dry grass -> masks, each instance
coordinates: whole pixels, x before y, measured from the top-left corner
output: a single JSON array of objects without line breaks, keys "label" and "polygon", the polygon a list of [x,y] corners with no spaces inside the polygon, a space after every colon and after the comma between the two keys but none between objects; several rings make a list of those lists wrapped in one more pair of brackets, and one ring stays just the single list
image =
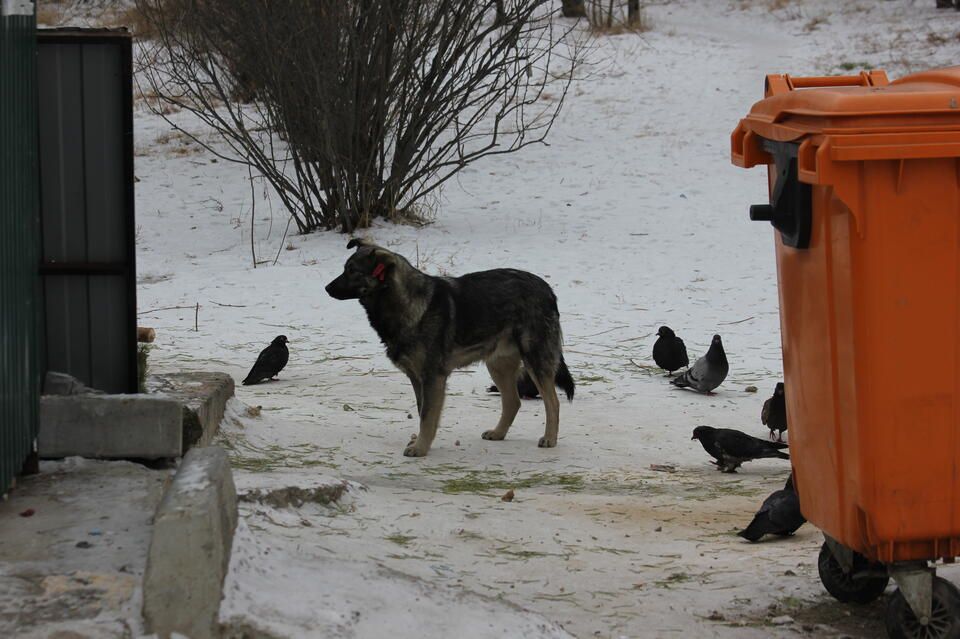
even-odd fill
[{"label": "dry grass", "polygon": [[141,90],[137,91],[135,98],[136,101],[145,103],[146,107],[153,112],[162,115],[170,115],[178,112],[182,109],[180,107],[162,99],[157,93],[150,89],[141,87]]},{"label": "dry grass", "polygon": [[748,10],[758,6],[769,11],[778,11],[794,7],[803,0],[739,0],[739,10]]},{"label": "dry grass", "polygon": [[48,27],[58,26],[63,22],[65,9],[62,2],[42,1],[38,3],[37,10],[37,24],[43,26],[50,26]]},{"label": "dry grass", "polygon": [[958,41],[960,41],[960,32],[952,34],[943,34],[935,32],[930,32],[927,36],[927,42],[934,46],[939,46]]},{"label": "dry grass", "polygon": [[823,15],[819,15],[810,19],[804,26],[804,31],[808,33],[812,32],[827,22],[827,18]]},{"label": "dry grass", "polygon": [[199,154],[204,151],[203,147],[183,132],[176,130],[161,132],[151,143],[136,147],[135,154],[139,156],[145,156],[160,153],[172,156],[181,157]]}]

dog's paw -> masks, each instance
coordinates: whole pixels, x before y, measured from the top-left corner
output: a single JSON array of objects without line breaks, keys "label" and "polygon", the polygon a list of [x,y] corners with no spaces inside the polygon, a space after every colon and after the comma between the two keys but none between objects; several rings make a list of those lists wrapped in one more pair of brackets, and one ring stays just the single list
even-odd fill
[{"label": "dog's paw", "polygon": [[482,433],[482,439],[486,440],[490,440],[499,441],[505,439],[505,433],[502,434],[497,432],[496,430],[487,430]]},{"label": "dog's paw", "polygon": [[427,455],[427,450],[423,450],[417,446],[415,442],[411,442],[403,451],[403,455],[407,457],[423,457]]},{"label": "dog's paw", "polygon": [[549,439],[546,437],[541,437],[538,442],[538,447],[543,448],[550,448],[555,447],[557,443],[555,439]]}]

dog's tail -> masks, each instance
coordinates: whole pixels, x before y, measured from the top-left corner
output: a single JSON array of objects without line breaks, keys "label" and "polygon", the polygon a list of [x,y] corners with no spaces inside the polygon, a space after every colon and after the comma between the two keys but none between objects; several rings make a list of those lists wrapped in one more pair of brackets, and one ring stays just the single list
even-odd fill
[{"label": "dog's tail", "polygon": [[562,354],[561,357],[559,366],[555,376],[555,380],[556,386],[560,388],[564,391],[569,401],[573,401],[575,389],[575,384],[564,360]]}]

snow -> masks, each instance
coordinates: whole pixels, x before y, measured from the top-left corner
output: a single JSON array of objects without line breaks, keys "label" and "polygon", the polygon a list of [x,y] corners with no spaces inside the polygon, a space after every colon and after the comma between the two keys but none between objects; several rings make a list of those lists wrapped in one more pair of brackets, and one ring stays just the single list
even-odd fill
[{"label": "snow", "polygon": [[[220,616],[229,624],[242,624],[280,636],[299,637],[381,636],[386,628],[394,636],[452,636],[497,638],[507,636],[539,637],[554,639],[566,639],[572,637],[559,627],[517,607],[459,589],[441,588],[371,562],[346,561],[308,550],[294,555],[272,553],[242,520],[238,527],[235,551],[225,589],[226,600]],[[265,601],[261,593],[268,590],[272,596]],[[256,582],[256,589],[248,588]]]},{"label": "snow", "polygon": [[203,491],[209,486],[209,471],[203,464],[194,464],[183,467],[178,473],[174,487],[182,493],[191,493]]},{"label": "snow", "polygon": [[[278,333],[289,336],[290,363],[275,382],[237,389],[238,399],[263,411],[254,417],[235,405],[224,424],[223,443],[231,449],[238,491],[356,482],[341,504],[278,510],[243,502],[222,617],[229,625],[258,627],[281,636],[489,636],[579,636],[794,636],[804,623],[820,629],[816,612],[828,601],[816,574],[820,534],[807,524],[793,538],[751,545],[735,536],[768,492],[782,485],[789,467],[775,459],[747,464],[737,476],[719,475],[689,435],[697,424],[730,427],[765,436],[758,412],[781,374],[772,231],[747,219],[748,205],[766,200],[765,173],[734,168],[729,160],[729,133],[761,94],[765,73],[809,75],[856,73],[861,65],[885,67],[892,78],[957,59],[960,16],[934,9],[932,0],[834,3],[824,0],[711,2],[676,0],[647,7],[652,32],[597,39],[590,75],[575,85],[548,145],[474,164],[445,187],[434,222],[424,228],[378,224],[364,234],[438,275],[510,266],[547,277],[559,297],[567,361],[578,384],[576,401],[562,404],[559,447],[537,449],[544,419],[540,403],[526,400],[506,442],[481,441],[480,433],[496,423],[500,400],[483,392],[490,380],[482,366],[453,375],[439,434],[427,459],[405,459],[400,453],[415,428],[415,401],[404,376],[391,366],[357,302],[335,302],[322,291],[347,258],[346,237],[333,233],[283,237],[286,220],[277,199],[258,186],[253,242],[260,265],[251,266],[251,201],[245,168],[221,161],[169,133],[169,126],[141,108],[136,117],[139,299],[140,324],[158,329],[150,360],[153,371],[218,368],[241,380],[261,349]],[[705,351],[714,333],[721,333],[731,364],[731,375],[714,397],[677,391],[648,366],[656,327],[669,324],[685,339],[692,359]],[[499,500],[508,487],[516,487],[513,503]],[[650,469],[668,463],[676,472]]]}]

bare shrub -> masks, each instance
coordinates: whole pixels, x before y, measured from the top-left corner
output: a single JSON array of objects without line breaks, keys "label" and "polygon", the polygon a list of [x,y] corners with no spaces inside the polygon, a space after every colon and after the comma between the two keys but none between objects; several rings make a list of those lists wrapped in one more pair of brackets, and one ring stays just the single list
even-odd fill
[{"label": "bare shrub", "polygon": [[643,6],[640,0],[587,0],[585,7],[585,14],[594,32],[612,35],[629,32],[641,32],[649,30],[650,24]]},{"label": "bare shrub", "polygon": [[107,25],[115,27],[125,27],[130,30],[137,39],[142,40],[149,40],[155,38],[157,34],[153,30],[152,25],[140,11],[136,6],[119,6],[115,8],[112,16],[108,16]]},{"label": "bare shrub", "polygon": [[[157,35],[153,46],[144,47],[139,64],[149,92],[166,104],[191,112],[220,135],[230,151],[207,148],[225,159],[245,163],[267,179],[295,219],[300,232],[338,227],[347,233],[377,217],[402,218],[465,166],[485,156],[512,152],[545,139],[563,103],[577,63],[577,49],[564,31],[555,31],[548,0],[137,0],[137,6]],[[548,86],[555,100],[539,101]]]}]

